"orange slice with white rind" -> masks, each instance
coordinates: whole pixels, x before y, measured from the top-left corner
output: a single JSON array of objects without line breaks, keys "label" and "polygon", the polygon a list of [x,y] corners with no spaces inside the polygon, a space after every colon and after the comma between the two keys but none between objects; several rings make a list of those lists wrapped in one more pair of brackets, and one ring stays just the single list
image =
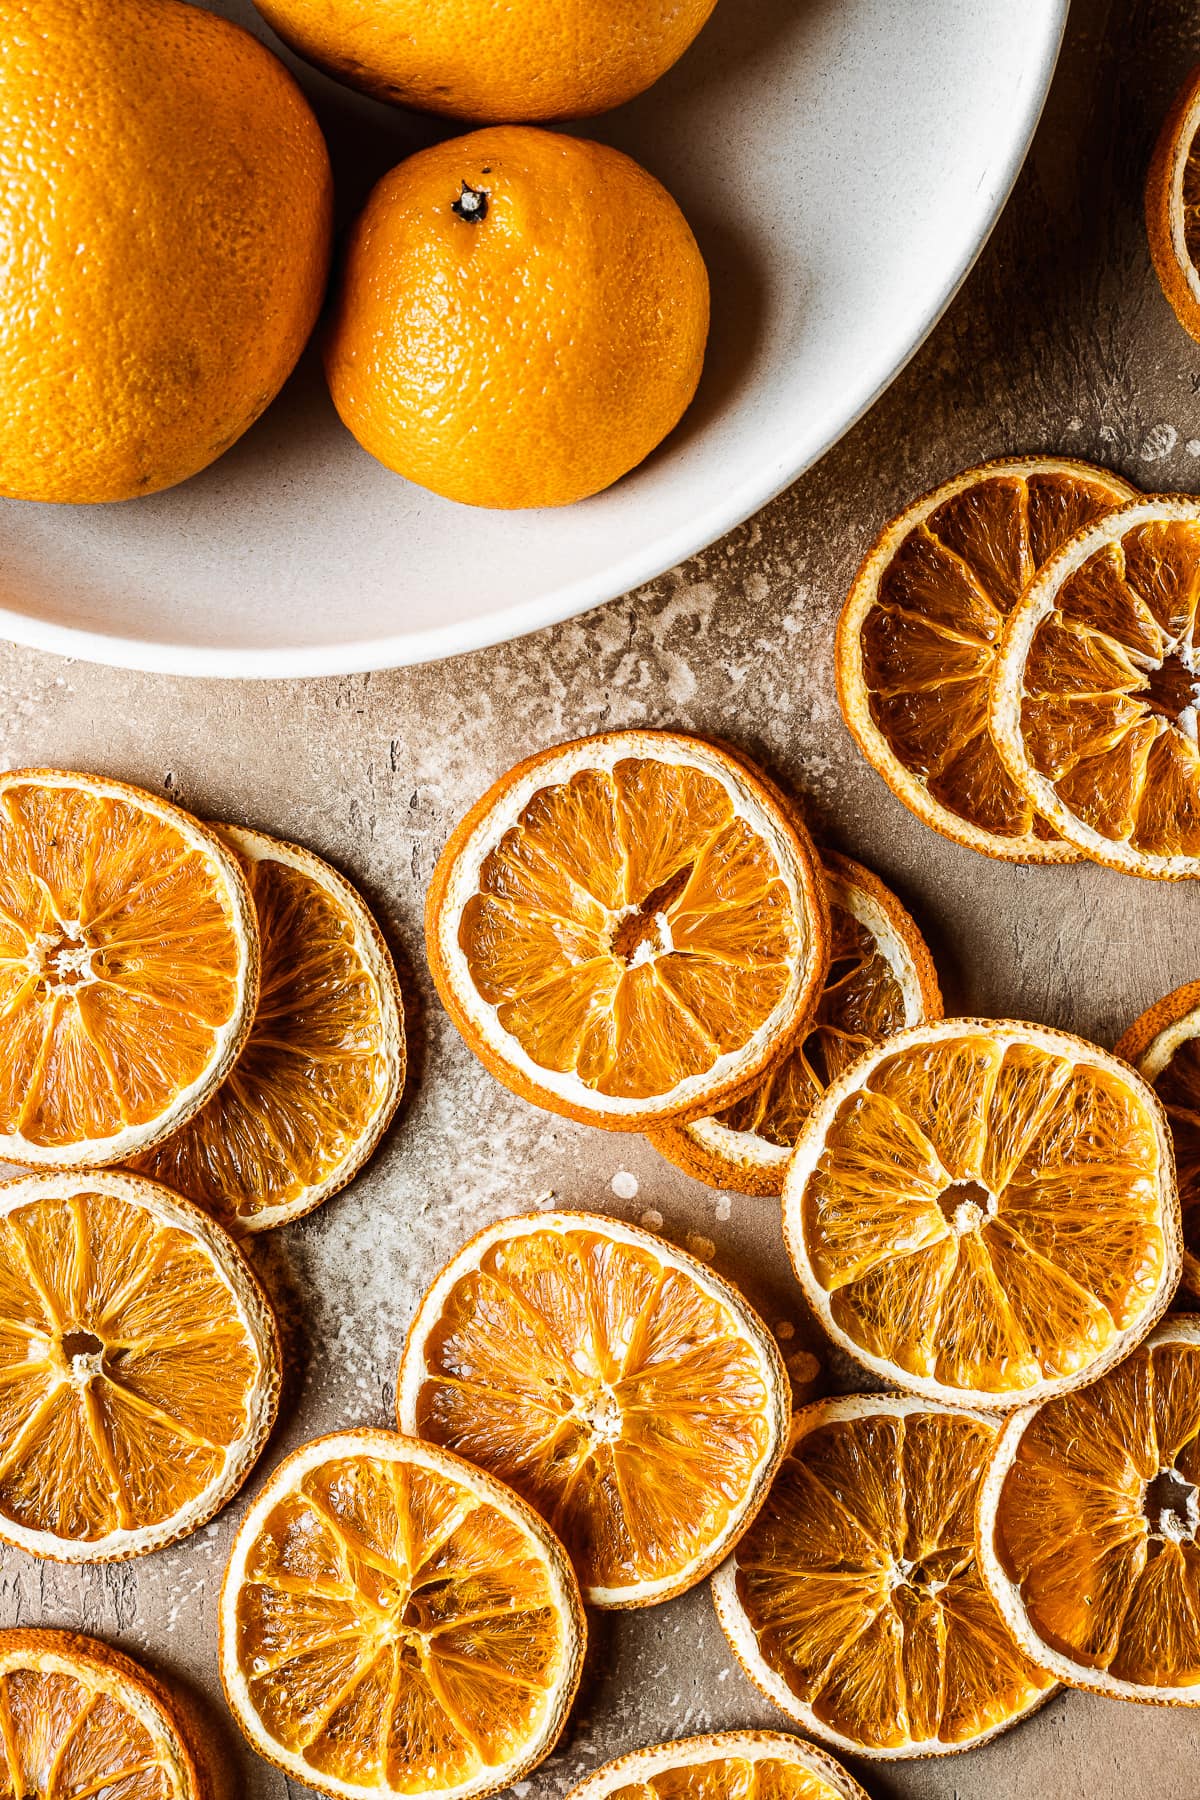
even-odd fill
[{"label": "orange slice with white rind", "polygon": [[0,1631],[0,1795],[18,1800],[210,1800],[213,1790],[193,1725],[185,1726],[180,1709],[164,1686],[137,1663],[99,1641],[64,1630],[17,1629]]},{"label": "orange slice with white rind", "polygon": [[63,1562],[107,1562],[145,1554],[193,1532],[228,1502],[245,1480],[274,1423],[282,1371],[275,1317],[250,1267],[222,1228],[196,1208],[159,1185],[120,1171],[40,1172],[0,1185],[0,1537],[32,1554]]},{"label": "orange slice with white rind", "polygon": [[729,1731],[714,1733],[632,1751],[594,1771],[569,1792],[565,1800],[867,1800],[862,1788],[843,1768],[821,1750],[785,1734],[762,1731]]},{"label": "orange slice with white rind", "polygon": [[236,859],[209,830],[170,803],[119,782],[91,775],[36,770],[0,772],[0,1159],[24,1164],[97,1165],[123,1161],[174,1131],[206,1100],[230,1070],[254,1015],[258,981],[258,941],[252,901]]},{"label": "orange slice with white rind", "polygon": [[810,840],[771,788],[738,757],[712,744],[679,733],[639,730],[610,733],[542,751],[503,776],[455,829],[437,865],[426,903],[426,936],[431,971],[447,1010],[473,1050],[496,1076],[524,1098],[585,1123],[638,1131],[663,1118],[705,1113],[749,1086],[798,1028],[816,1000],[829,952],[824,882]]},{"label": "orange slice with white rind", "polygon": [[983,1413],[949,1408],[908,1396],[870,1394],[821,1401],[795,1415],[789,1449],[758,1518],[712,1581],[721,1626],[749,1678],[802,1729],[844,1751],[889,1761],[955,1753],[985,1742],[1029,1714],[1051,1693],[1054,1684],[1013,1643],[981,1580],[973,1541],[976,1496],[997,1436],[997,1421]]},{"label": "orange slice with white rind", "polygon": [[230,1708],[255,1751],[290,1776],[337,1800],[383,1800],[422,1795],[455,1800],[491,1793],[519,1779],[551,1752],[565,1721],[580,1677],[586,1620],[566,1551],[518,1496],[446,1451],[383,1430],[361,1429],[326,1437],[299,1448],[271,1475],[238,1528],[220,1600],[220,1669]]},{"label": "orange slice with white rind", "polygon": [[571,1553],[588,1603],[604,1607],[646,1607],[698,1583],[727,1551],[761,1502],[786,1439],[791,1390],[774,1338],[740,1294],[705,1266],[648,1232],[599,1216],[565,1212],[506,1218],[475,1236],[442,1271],[424,1297],[406,1341],[396,1399],[401,1429],[451,1448],[513,1487],[545,1517]]},{"label": "orange slice with white rind", "polygon": [[1019,457],[990,463],[955,476],[909,507],[885,527],[861,565],[839,619],[836,654],[839,699],[847,725],[868,759],[900,800],[922,821],[955,841],[992,857],[1021,862],[1060,862],[1079,854],[1044,821],[996,756],[987,720],[989,683],[1005,619],[1031,578],[1076,531],[1135,494],[1129,485],[1108,471],[1067,458]]},{"label": "orange slice with white rind", "polygon": [[1170,1316],[1127,1360],[1087,1388],[1024,1409],[1006,1422],[980,1492],[978,1542],[982,1574],[1014,1640],[1056,1680],[1121,1699],[1191,1706],[1200,1703],[1200,1319]]},{"label": "orange slice with white rind", "polygon": [[828,1091],[801,1136],[784,1192],[784,1239],[805,1292],[829,1335],[875,1375],[932,1398],[1007,1409],[1095,1378],[1132,1349],[1164,1311],[1179,1279],[1182,1237],[1167,1118],[1152,1091],[1127,1064],[1079,1038],[1019,1021],[952,1019],[905,1032],[867,1053]]},{"label": "orange slice with white rind", "polygon": [[399,986],[392,958],[371,914],[351,884],[313,853],[247,829],[222,825],[216,829],[242,861],[256,906],[262,953],[261,990],[253,1024],[235,1066],[216,1093],[184,1127],[133,1165],[205,1207],[237,1232],[265,1231],[308,1213],[350,1182],[374,1150],[398,1105],[405,1078],[405,1034]]},{"label": "orange slice with white rind", "polygon": [[1148,173],[1145,200],[1147,230],[1152,257],[1161,286],[1180,324],[1195,338],[1200,339],[1200,146],[1196,143],[1200,124],[1200,66],[1195,68],[1181,87],[1163,124]]},{"label": "orange slice with white rind", "polygon": [[1197,607],[1200,602],[1200,500],[1182,496],[1144,497],[1109,514],[1076,536],[1038,573],[1009,617],[994,670],[990,717],[996,747],[1014,780],[1060,833],[1090,858],[1125,872],[1165,880],[1200,875],[1200,752],[1197,745],[1197,710],[1200,699],[1200,644],[1197,640]]},{"label": "orange slice with white rind", "polygon": [[942,1017],[941,993],[930,953],[912,917],[880,879],[853,860],[827,851],[821,853],[829,894],[831,947],[830,966],[814,1018],[783,1057],[769,1068],[749,1092],[716,1116],[653,1128],[647,1135],[653,1146],[673,1164],[710,1185],[752,1194],[780,1194],[793,1149],[811,1109],[829,1084],[864,1050],[902,1028]]},{"label": "orange slice with white rind", "polygon": [[1177,1183],[1180,1197],[1183,1239],[1183,1283],[1200,1299],[1200,979],[1177,988],[1142,1014],[1118,1040],[1114,1053],[1131,1063],[1156,1092],[1166,1111],[1174,1145]]}]

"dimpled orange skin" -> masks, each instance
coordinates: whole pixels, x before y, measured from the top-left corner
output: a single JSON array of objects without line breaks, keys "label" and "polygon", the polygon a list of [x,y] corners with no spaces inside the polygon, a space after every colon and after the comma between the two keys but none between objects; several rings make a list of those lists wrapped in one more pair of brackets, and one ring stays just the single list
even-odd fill
[{"label": "dimpled orange skin", "polygon": [[322,300],[331,240],[332,178],[323,137],[307,103],[281,63],[246,31],[180,0],[5,0],[0,47],[0,469],[0,493],[10,497],[73,503],[125,500],[174,485],[208,465],[252,424],[282,385],[309,336]]},{"label": "dimpled orange skin", "polygon": [[296,51],[340,79],[383,100],[480,123],[581,117],[608,110],[650,87],[687,49],[712,13],[716,0],[449,0],[258,0],[258,9],[282,39]]},{"label": "dimpled orange skin", "polygon": [[[708,278],[700,252],[680,209],[657,181],[628,157],[608,147],[527,127],[497,127],[421,151],[382,178],[353,230],[326,344],[326,369],[336,409],[359,443],[387,467],[442,496],[477,506],[508,509],[565,505],[599,492],[640,463],[674,427],[693,397],[703,365],[709,318]],[[487,198],[474,217],[460,217],[464,191]]]}]

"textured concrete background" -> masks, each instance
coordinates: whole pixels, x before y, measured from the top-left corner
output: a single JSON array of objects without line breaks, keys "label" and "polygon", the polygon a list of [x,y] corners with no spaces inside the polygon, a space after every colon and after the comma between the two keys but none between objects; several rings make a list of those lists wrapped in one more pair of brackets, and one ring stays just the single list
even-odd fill
[{"label": "textured concrete background", "polygon": [[[352,679],[250,688],[136,676],[0,649],[0,754],[6,763],[96,767],[171,794],[188,807],[302,840],[344,868],[371,896],[401,961],[413,1048],[410,1094],[390,1141],[351,1191],[260,1247],[261,1269],[293,1325],[297,1375],[267,1466],[304,1438],[350,1423],[390,1421],[394,1366],[416,1296],[452,1247],[484,1221],[555,1195],[561,1203],[637,1218],[656,1213],[677,1241],[704,1240],[804,1358],[816,1345],[785,1261],[773,1203],[715,1194],[675,1172],[638,1140],[595,1133],[538,1113],[506,1094],[473,1061],[432,999],[420,952],[422,891],[452,820],[508,764],[545,743],[612,725],[673,724],[738,740],[801,791],[821,836],[873,865],[910,902],[935,951],[952,1009],[1024,1016],[1073,1028],[1108,1044],[1149,1000],[1197,972],[1195,893],[1088,868],[1021,870],[985,861],[927,832],[890,797],[846,737],[834,699],[830,647],[838,604],[869,535],[899,505],[959,467],[1006,451],[1064,450],[1106,461],[1147,489],[1200,489],[1200,348],[1181,333],[1158,291],[1143,244],[1139,187],[1158,119],[1200,48],[1200,18],[1191,0],[1075,0],[1066,50],[1031,158],[999,229],[949,316],[891,391],[824,462],[752,523],[666,579],[564,628],[441,666]],[[214,1608],[237,1505],[188,1543],[125,1568],[71,1573],[6,1551],[0,1564],[0,1623],[70,1624],[115,1640],[187,1683],[209,1703],[235,1791],[251,1800],[299,1800],[309,1792],[245,1756],[218,1699]],[[662,1608],[595,1622],[590,1674],[561,1751],[519,1792],[550,1800],[605,1757],[670,1736],[717,1727],[782,1723],[732,1666],[704,1588]],[[1194,1716],[1068,1694],[988,1749],[940,1764],[859,1773],[873,1795],[979,1799],[1022,1793],[1043,1800],[1192,1800],[1197,1793]]]}]

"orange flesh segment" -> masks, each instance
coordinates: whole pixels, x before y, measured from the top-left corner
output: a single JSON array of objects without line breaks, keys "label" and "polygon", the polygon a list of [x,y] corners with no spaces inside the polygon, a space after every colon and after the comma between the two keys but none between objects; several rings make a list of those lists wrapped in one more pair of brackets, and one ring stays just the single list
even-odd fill
[{"label": "orange flesh segment", "polygon": [[820,1424],[800,1439],[781,1467],[765,1506],[737,1549],[737,1594],[766,1663],[823,1724],[867,1750],[897,1749],[914,1742],[965,1743],[1024,1710],[1046,1684],[1012,1644],[979,1579],[972,1540],[975,1493],[994,1439],[993,1427],[966,1418],[918,1412],[907,1417],[878,1414]]},{"label": "orange flesh segment", "polygon": [[[170,1518],[204,1491],[224,1468],[227,1452],[248,1430],[248,1399],[259,1374],[258,1356],[228,1287],[197,1239],[105,1194],[79,1193],[68,1200],[44,1199],[16,1209],[0,1222],[0,1515],[29,1530],[46,1531],[77,1543],[90,1543],[120,1529],[144,1529]],[[73,1357],[91,1352],[101,1359],[89,1381],[72,1377]]]},{"label": "orange flesh segment", "polygon": [[288,1205],[329,1178],[366,1130],[388,1093],[389,1071],[382,1044],[382,1024],[374,982],[356,951],[353,922],[328,891],[304,871],[264,858],[246,865],[260,929],[262,961],[260,998],[251,1031],[231,1074],[196,1116],[163,1144],[130,1165],[221,1216],[252,1219],[265,1209]]},{"label": "orange flesh segment", "polygon": [[793,1147],[807,1118],[824,1091],[863,1051],[906,1024],[904,995],[896,976],[868,929],[847,910],[831,899],[831,964],[813,1025],[782,1060],[771,1068],[748,1096],[714,1116],[731,1130],[748,1133],[780,1147]]},{"label": "orange flesh segment", "polygon": [[667,1769],[613,1791],[607,1800],[840,1800],[837,1790],[819,1775],[783,1760],[731,1756]]},{"label": "orange flesh segment", "polygon": [[1003,1487],[997,1512],[996,1549],[1007,1575],[1018,1584],[1031,1626],[1042,1642],[1082,1665],[1146,1687],[1189,1687],[1200,1683],[1200,1548],[1196,1543],[1196,1485],[1200,1480],[1200,1347],[1168,1343],[1140,1349],[1091,1387],[1053,1399],[1042,1407],[1024,1433]]},{"label": "orange flesh segment", "polygon": [[565,1647],[564,1629],[547,1569],[529,1536],[462,1484],[428,1469],[361,1456],[319,1465],[271,1509],[251,1550],[237,1607],[236,1651],[262,1724],[278,1743],[303,1757],[315,1772],[348,1781],[387,1781],[412,1794],[464,1783],[491,1765],[515,1758],[533,1735],[561,1670]]},{"label": "orange flesh segment", "polygon": [[528,1233],[489,1247],[476,1270],[458,1279],[423,1347],[427,1377],[418,1396],[417,1431],[498,1476],[532,1503],[562,1538],[588,1588],[619,1588],[680,1574],[718,1538],[733,1508],[742,1502],[770,1447],[769,1400],[760,1356],[747,1341],[734,1315],[686,1272],[663,1265],[643,1248],[582,1230]]},{"label": "orange flesh segment", "polygon": [[238,999],[239,948],[226,894],[208,861],[170,823],[125,801],[72,788],[10,787],[0,799],[0,1130],[48,1147],[113,1136],[124,1126],[151,1122],[210,1065],[218,1033],[231,1017]]},{"label": "orange flesh segment", "polygon": [[815,1275],[829,1294],[836,1323],[865,1351],[948,1386],[1000,1394],[1084,1369],[1143,1311],[1160,1279],[1167,1250],[1158,1216],[1158,1149],[1152,1121],[1135,1093],[1113,1073],[1027,1045],[978,1034],[913,1046],[881,1062],[838,1110],[804,1195],[805,1238]]},{"label": "orange flesh segment", "polygon": [[182,1791],[161,1748],[131,1710],[112,1695],[95,1690],[81,1680],[60,1671],[16,1668],[0,1676],[0,1791],[21,1800],[89,1800],[111,1794],[115,1800],[179,1800]]},{"label": "orange flesh segment", "polygon": [[1188,258],[1194,268],[1200,268],[1200,153],[1194,136],[1188,149],[1183,170],[1182,195],[1185,242]]},{"label": "orange flesh segment", "polygon": [[607,772],[590,769],[537,793],[482,866],[479,890],[464,907],[458,938],[479,994],[536,1064],[559,1073],[572,1072],[597,1094],[637,1100],[666,1093],[746,1044],[785,997],[798,947],[798,923],[772,850],[735,812],[730,795],[718,781],[688,766],[631,758]]},{"label": "orange flesh segment", "polygon": [[1066,472],[985,477],[945,501],[904,539],[880,581],[876,601],[861,630],[862,656],[872,718],[899,762],[949,811],[1000,838],[1056,837],[1017,788],[992,747],[987,724],[988,686],[1005,617],[1036,570],[1074,533],[1114,505],[1113,490]]},{"label": "orange flesh segment", "polygon": [[1136,526],[1095,553],[1061,584],[1054,607],[1034,631],[1025,665],[1020,724],[1031,766],[1049,781],[1070,813],[1104,837],[1153,856],[1200,856],[1200,757],[1197,752],[1195,707],[1200,690],[1196,616],[1200,592],[1200,523],[1164,520]]}]

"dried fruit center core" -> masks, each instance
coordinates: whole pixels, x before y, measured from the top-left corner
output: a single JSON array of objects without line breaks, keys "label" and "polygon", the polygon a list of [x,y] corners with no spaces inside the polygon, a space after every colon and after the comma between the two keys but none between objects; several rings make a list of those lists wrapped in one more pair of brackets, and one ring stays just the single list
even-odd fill
[{"label": "dried fruit center core", "polygon": [[671,953],[673,948],[668,910],[682,895],[691,877],[694,865],[689,863],[661,883],[639,903],[626,908],[612,932],[610,946],[612,954],[632,969]]},{"label": "dried fruit center core", "polygon": [[1196,735],[1195,709],[1200,698],[1200,679],[1185,659],[1185,654],[1177,650],[1167,655],[1161,664],[1148,673],[1146,688],[1140,697],[1149,710],[1179,725],[1194,739]]},{"label": "dried fruit center core", "polygon": [[613,1441],[619,1438],[622,1432],[622,1410],[617,1397],[607,1385],[601,1384],[589,1393],[584,1395],[576,1402],[575,1415],[581,1426],[596,1440]]},{"label": "dried fruit center core", "polygon": [[1151,1534],[1176,1543],[1193,1542],[1200,1524],[1200,1496],[1196,1487],[1172,1467],[1163,1470],[1147,1484],[1143,1505]]},{"label": "dried fruit center core", "polygon": [[997,1212],[997,1199],[981,1184],[969,1178],[949,1184],[939,1197],[940,1210],[959,1236],[980,1228]]},{"label": "dried fruit center core", "polygon": [[56,930],[39,933],[28,949],[28,963],[46,991],[68,993],[97,979],[92,963],[93,951],[83,926],[77,921],[59,921]]}]

